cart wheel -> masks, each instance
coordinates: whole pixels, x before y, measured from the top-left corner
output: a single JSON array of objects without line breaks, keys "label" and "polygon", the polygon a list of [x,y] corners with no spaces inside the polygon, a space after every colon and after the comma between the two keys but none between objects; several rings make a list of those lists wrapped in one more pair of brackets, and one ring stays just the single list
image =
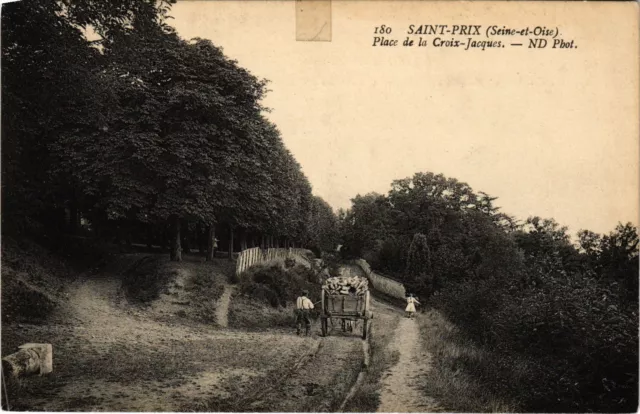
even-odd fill
[{"label": "cart wheel", "polygon": [[363,321],[363,328],[362,339],[366,341],[367,335],[368,322],[365,318]]},{"label": "cart wheel", "polygon": [[321,332],[323,337],[327,336],[328,324],[327,318],[321,318]]}]

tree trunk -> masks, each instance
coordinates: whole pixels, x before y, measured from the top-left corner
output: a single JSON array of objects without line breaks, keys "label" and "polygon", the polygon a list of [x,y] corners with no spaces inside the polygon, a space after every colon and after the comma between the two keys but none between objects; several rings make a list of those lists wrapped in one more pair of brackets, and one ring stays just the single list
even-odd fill
[{"label": "tree trunk", "polygon": [[168,241],[170,237],[170,236],[167,232],[166,228],[162,231],[161,236],[161,247],[164,253],[168,248]]},{"label": "tree trunk", "polygon": [[189,254],[190,252],[190,235],[188,223],[187,221],[184,221],[181,226],[182,228],[181,236],[182,238],[181,245],[182,243],[182,250],[185,254]]},{"label": "tree trunk", "polygon": [[234,237],[234,233],[233,228],[230,224],[229,233],[229,259],[231,260],[233,259]]},{"label": "tree trunk", "polygon": [[146,226],[146,246],[150,251],[153,247],[153,240],[154,236],[153,231],[153,227],[151,223],[147,223]]},{"label": "tree trunk", "polygon": [[205,252],[205,247],[203,241],[203,232],[202,225],[199,221],[196,225],[196,242],[198,246],[198,249],[200,254],[204,254]]},{"label": "tree trunk", "polygon": [[260,247],[264,250],[266,247],[266,243],[264,234],[262,234],[261,237]]},{"label": "tree trunk", "polygon": [[241,246],[240,250],[242,251],[247,249],[247,231],[243,229],[241,233]]},{"label": "tree trunk", "polygon": [[69,232],[74,235],[78,233],[79,225],[79,214],[76,202],[72,200],[71,205],[69,211]]},{"label": "tree trunk", "polygon": [[170,257],[171,261],[178,261],[178,262],[182,260],[181,249],[181,223],[179,217],[173,215],[170,220],[171,220],[172,229],[171,242],[171,246]]},{"label": "tree trunk", "polygon": [[207,252],[206,259],[207,261],[211,261],[213,260],[215,256],[215,252],[217,245],[215,239],[215,224],[212,224],[208,226],[207,233]]}]

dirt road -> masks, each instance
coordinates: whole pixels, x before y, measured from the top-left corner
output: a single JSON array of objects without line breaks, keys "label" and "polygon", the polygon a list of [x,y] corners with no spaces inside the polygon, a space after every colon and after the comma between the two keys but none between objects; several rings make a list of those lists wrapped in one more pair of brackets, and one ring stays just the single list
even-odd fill
[{"label": "dirt road", "polygon": [[[63,315],[57,315],[50,324],[43,325],[21,324],[3,326],[3,346],[10,350],[26,342],[52,343],[54,352],[54,372],[50,375],[28,379],[20,393],[10,400],[13,410],[36,411],[226,411],[330,412],[337,410],[353,386],[362,367],[364,357],[360,325],[352,332],[343,333],[336,324],[326,338],[319,337],[319,323],[314,323],[311,337],[299,337],[291,330],[271,330],[264,332],[251,332],[226,328],[227,312],[233,286],[226,286],[215,315],[216,323],[206,325],[177,320],[160,320],[144,309],[133,307],[123,301],[119,281],[110,274],[78,279],[67,291],[68,304]],[[383,376],[380,411],[436,411],[437,404],[413,387],[413,377],[429,369],[429,356],[420,353],[417,324],[413,320],[401,319],[387,351],[400,354],[399,362]],[[402,318],[400,310],[373,300],[373,311],[381,318]]]},{"label": "dirt road", "polygon": [[18,395],[11,396],[12,409],[35,411],[212,411],[224,408],[247,392],[280,376],[284,367],[292,366],[316,344],[317,339],[300,337],[288,332],[247,332],[222,329],[214,325],[170,323],[154,320],[143,310],[119,303],[119,280],[107,275],[80,280],[68,290],[68,308],[65,315],[55,318],[56,322],[44,325],[20,324],[3,326],[3,348],[14,349],[23,343],[32,342],[52,343],[54,355],[54,372],[50,375],[28,379]]},{"label": "dirt road", "polygon": [[397,363],[383,375],[382,385],[380,398],[381,402],[377,412],[431,412],[442,411],[434,399],[425,395],[418,388],[419,383],[418,378],[430,370],[431,355],[422,351],[420,345],[419,331],[416,319],[402,318],[397,327],[392,341],[389,345],[389,352],[398,351],[399,359]]},{"label": "dirt road", "polygon": [[315,323],[312,337],[295,336],[294,329],[251,332],[224,328],[232,286],[228,286],[220,299],[215,324],[208,325],[175,321],[159,320],[144,309],[132,307],[122,301],[119,280],[108,274],[79,280],[67,291],[68,305],[64,315],[54,318],[55,322],[44,325],[20,324],[3,326],[3,348],[14,349],[23,343],[32,342],[52,343],[54,352],[54,372],[50,375],[28,379],[20,393],[11,398],[12,409],[31,411],[236,411],[242,410],[289,411],[331,411],[347,392],[360,367],[362,354],[359,337],[347,338],[341,337],[319,338],[319,324]]},{"label": "dirt road", "polygon": [[[423,350],[420,343],[420,334],[417,319],[404,318],[403,309],[381,300],[372,300],[372,309],[374,313],[373,328],[373,335],[375,335],[377,325],[396,326],[391,340],[385,349],[385,353],[398,355],[398,362],[383,373],[380,385],[380,403],[377,412],[435,412],[443,410],[433,398],[426,395],[420,388],[420,377],[431,369],[431,361],[432,355]],[[344,273],[364,276],[362,269],[357,266],[349,265],[340,270]],[[425,317],[425,315],[419,315],[416,317]],[[397,324],[391,320],[398,320]],[[386,323],[380,323],[383,319]]]}]

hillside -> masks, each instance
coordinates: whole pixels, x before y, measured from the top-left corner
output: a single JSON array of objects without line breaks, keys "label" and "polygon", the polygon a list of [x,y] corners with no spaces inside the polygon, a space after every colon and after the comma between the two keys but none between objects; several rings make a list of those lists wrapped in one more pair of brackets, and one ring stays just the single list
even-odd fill
[{"label": "hillside", "polygon": [[[224,258],[207,264],[198,256],[186,256],[181,263],[170,262],[163,256],[139,253],[114,255],[102,269],[82,272],[36,244],[11,242],[3,244],[3,317],[2,344],[3,356],[15,351],[18,345],[29,342],[52,343],[54,352],[54,372],[46,376],[29,378],[9,391],[11,409],[60,411],[191,411],[242,410],[241,401],[264,405],[264,393],[277,383],[304,390],[308,381],[290,378],[291,370],[305,363],[312,357],[320,366],[335,352],[345,355],[344,361],[325,371],[318,387],[336,394],[330,399],[318,391],[288,402],[294,409],[324,400],[332,408],[345,395],[353,380],[340,381],[342,386],[324,387],[336,381],[336,375],[356,375],[361,363],[361,350],[356,336],[350,341],[331,340],[321,347],[316,331],[312,337],[297,337],[290,328],[255,332],[226,328],[227,313],[235,288],[226,282],[234,267]],[[268,307],[246,297],[233,305],[235,310],[246,314],[253,308]],[[31,298],[29,303],[36,312],[25,312],[25,307],[16,305],[25,298]],[[343,371],[343,364],[350,364],[351,368]]]}]

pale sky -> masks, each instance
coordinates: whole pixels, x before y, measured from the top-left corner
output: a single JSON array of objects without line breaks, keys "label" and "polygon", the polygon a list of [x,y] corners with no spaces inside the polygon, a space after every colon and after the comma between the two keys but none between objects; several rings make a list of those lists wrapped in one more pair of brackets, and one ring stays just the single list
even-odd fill
[{"label": "pale sky", "polygon": [[[333,1],[331,42],[296,42],[295,2],[183,1],[172,7],[173,24],[182,38],[205,37],[224,49],[224,53],[257,76],[271,80],[265,104],[274,110],[268,116],[281,130],[283,139],[303,168],[316,193],[336,208],[349,206],[352,197],[374,191],[386,194],[392,181],[428,170],[467,182],[474,189],[497,197],[503,211],[524,220],[529,215],[552,217],[575,233],[584,227],[601,233],[611,231],[618,221],[638,223],[639,104],[638,9],[635,3],[509,3],[363,1]],[[464,24],[560,27],[561,36],[575,40],[576,50],[512,48],[467,51],[437,48],[372,48],[374,26],[385,24],[393,27],[392,37],[403,41],[409,24]]]}]

